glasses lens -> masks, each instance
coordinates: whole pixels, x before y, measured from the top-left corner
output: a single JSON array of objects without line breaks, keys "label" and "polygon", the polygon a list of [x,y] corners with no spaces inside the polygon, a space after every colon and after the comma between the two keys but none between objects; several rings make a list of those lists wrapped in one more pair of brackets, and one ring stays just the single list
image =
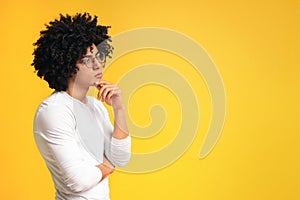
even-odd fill
[{"label": "glasses lens", "polygon": [[105,54],[103,52],[99,52],[96,56],[96,59],[102,63],[103,63],[107,60],[105,60],[106,58]]},{"label": "glasses lens", "polygon": [[98,52],[95,56],[95,57],[90,56],[86,56],[81,62],[83,64],[87,67],[90,68],[94,68],[95,66],[94,67],[96,60],[97,60],[99,64],[104,65],[105,65],[106,59],[106,55],[102,52]]},{"label": "glasses lens", "polygon": [[83,64],[87,65],[91,62],[91,58],[85,58],[81,61],[82,63]]}]

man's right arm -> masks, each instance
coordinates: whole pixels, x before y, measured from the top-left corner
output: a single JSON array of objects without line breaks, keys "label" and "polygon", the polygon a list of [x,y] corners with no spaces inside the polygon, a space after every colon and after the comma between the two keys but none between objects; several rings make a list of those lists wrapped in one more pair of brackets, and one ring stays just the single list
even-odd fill
[{"label": "man's right arm", "polygon": [[75,135],[75,121],[73,115],[65,107],[58,105],[52,105],[44,108],[38,112],[35,118],[34,132],[37,145],[43,157],[50,166],[51,173],[56,179],[60,179],[69,190],[73,192],[80,192],[88,190],[96,185],[108,175],[112,171],[101,165],[100,166],[92,165],[86,159],[78,147],[77,141]]}]

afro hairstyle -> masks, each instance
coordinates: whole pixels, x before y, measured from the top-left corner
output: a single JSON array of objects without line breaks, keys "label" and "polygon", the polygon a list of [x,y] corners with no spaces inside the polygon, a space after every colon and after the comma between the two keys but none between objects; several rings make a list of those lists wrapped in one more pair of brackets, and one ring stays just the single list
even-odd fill
[{"label": "afro hairstyle", "polygon": [[92,17],[89,13],[78,13],[73,16],[60,14],[60,18],[46,24],[46,30],[40,31],[40,38],[33,44],[35,47],[33,54],[34,58],[31,67],[33,65],[38,76],[48,82],[50,88],[54,89],[57,91],[67,91],[69,79],[79,70],[76,64],[79,60],[83,58],[86,53],[88,48],[95,44],[99,50],[109,57],[113,50],[113,48],[109,43],[111,40],[108,34],[108,29],[110,26],[97,25],[97,16]]}]

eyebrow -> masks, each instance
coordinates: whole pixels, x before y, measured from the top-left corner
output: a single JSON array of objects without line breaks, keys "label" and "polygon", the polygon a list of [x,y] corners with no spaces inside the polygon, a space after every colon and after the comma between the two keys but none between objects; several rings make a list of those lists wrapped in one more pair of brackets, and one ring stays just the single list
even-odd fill
[{"label": "eyebrow", "polygon": [[[82,57],[84,58],[88,57],[89,58],[93,57],[93,55],[86,55]],[[95,55],[95,56],[101,52],[98,51]]]}]

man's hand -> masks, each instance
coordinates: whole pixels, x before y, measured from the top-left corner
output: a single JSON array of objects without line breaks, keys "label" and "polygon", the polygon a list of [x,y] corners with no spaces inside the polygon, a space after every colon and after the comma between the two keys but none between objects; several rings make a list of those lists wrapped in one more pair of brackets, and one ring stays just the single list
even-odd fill
[{"label": "man's hand", "polygon": [[100,100],[113,107],[113,109],[119,109],[124,108],[121,95],[121,91],[118,87],[117,85],[113,84],[103,80],[101,80],[96,86],[99,91],[98,96],[98,100]]},{"label": "man's hand", "polygon": [[100,182],[104,179],[114,171],[114,167],[107,165],[109,164],[103,163],[96,166],[101,170],[102,174],[102,178],[101,178]]}]

